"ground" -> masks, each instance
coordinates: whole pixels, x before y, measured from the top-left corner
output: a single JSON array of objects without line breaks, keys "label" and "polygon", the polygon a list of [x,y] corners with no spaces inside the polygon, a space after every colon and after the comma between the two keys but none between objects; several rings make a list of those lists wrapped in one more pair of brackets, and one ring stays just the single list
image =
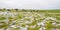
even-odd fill
[{"label": "ground", "polygon": [[0,30],[60,30],[60,10],[17,10],[19,11],[12,10],[6,11],[8,10],[1,10],[0,13]]}]

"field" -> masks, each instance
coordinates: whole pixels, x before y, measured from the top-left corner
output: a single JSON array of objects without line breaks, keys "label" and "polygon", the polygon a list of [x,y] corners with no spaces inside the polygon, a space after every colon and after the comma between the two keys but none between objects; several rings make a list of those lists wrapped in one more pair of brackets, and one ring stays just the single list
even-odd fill
[{"label": "field", "polygon": [[25,9],[21,10],[15,9],[11,10],[7,9],[9,10],[3,9],[4,10],[0,9],[0,30],[60,30],[60,10],[23,10]]}]

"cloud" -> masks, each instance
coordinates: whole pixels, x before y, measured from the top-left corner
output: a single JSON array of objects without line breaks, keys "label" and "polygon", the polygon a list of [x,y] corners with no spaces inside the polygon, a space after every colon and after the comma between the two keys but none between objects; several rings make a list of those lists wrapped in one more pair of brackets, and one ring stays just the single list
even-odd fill
[{"label": "cloud", "polygon": [[17,8],[22,9],[20,8],[29,9],[60,9],[60,3],[59,5],[60,1],[60,0],[0,0],[0,8]]}]

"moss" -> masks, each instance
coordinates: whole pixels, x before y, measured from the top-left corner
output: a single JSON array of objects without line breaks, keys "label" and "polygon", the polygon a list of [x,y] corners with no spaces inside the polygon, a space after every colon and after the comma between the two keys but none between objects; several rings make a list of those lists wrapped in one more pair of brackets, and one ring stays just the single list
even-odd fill
[{"label": "moss", "polygon": [[0,21],[0,24],[3,24],[1,25],[0,26],[0,28],[6,28],[8,25],[6,23],[2,22],[2,23]]},{"label": "moss", "polygon": [[20,28],[15,28],[12,30],[20,30]]},{"label": "moss", "polygon": [[37,26],[33,29],[35,30],[39,30],[40,28],[40,26],[35,25]]},{"label": "moss", "polygon": [[29,25],[33,25],[32,26],[36,24],[37,22],[38,21],[34,21]]},{"label": "moss", "polygon": [[1,20],[7,19],[4,17],[0,17],[0,21]]}]

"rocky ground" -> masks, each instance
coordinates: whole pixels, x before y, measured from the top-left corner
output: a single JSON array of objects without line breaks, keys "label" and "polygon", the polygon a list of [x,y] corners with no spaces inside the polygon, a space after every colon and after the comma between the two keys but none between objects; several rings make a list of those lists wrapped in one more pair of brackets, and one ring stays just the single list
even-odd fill
[{"label": "rocky ground", "polygon": [[[55,15],[55,12],[53,16],[52,13],[46,13],[34,12],[16,12],[4,11],[5,12],[0,12],[0,30],[60,30],[60,19],[56,18],[57,17],[59,17],[60,18],[60,15],[58,16]],[[56,13],[56,14],[60,14],[60,13]]]}]

